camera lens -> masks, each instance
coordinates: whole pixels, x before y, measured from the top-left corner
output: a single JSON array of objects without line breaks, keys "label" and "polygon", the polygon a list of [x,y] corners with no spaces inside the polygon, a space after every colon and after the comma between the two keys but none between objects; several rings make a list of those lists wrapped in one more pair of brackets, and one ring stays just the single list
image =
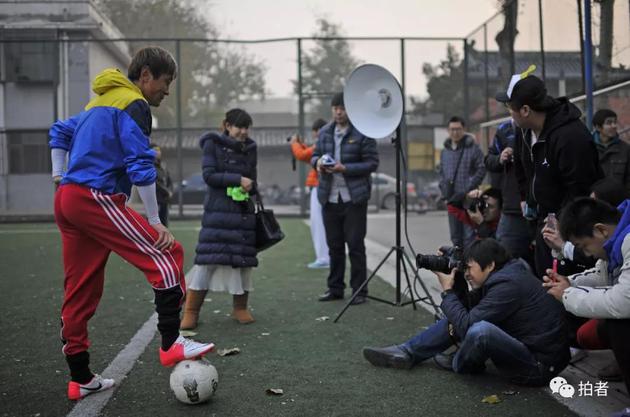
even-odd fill
[{"label": "camera lens", "polygon": [[451,263],[449,257],[445,256],[430,255],[426,255],[418,254],[416,258],[416,264],[417,268],[422,269],[447,273],[451,271]]}]

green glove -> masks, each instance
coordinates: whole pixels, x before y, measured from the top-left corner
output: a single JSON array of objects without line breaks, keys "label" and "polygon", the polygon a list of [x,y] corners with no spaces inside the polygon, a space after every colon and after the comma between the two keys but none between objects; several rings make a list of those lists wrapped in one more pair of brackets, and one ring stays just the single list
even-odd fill
[{"label": "green glove", "polygon": [[227,187],[227,195],[230,197],[235,201],[240,202],[249,200],[250,197],[248,193],[240,186],[237,186],[233,187]]}]

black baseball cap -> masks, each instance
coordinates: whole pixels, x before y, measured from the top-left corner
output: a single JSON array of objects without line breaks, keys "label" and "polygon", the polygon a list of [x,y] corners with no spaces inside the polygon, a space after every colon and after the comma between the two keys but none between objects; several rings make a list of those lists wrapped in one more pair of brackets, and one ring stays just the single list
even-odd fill
[{"label": "black baseball cap", "polygon": [[534,110],[543,110],[552,106],[555,101],[552,97],[548,95],[544,82],[536,76],[530,74],[536,69],[536,65],[531,65],[526,71],[520,74],[514,74],[511,78],[506,91],[497,93],[495,97],[496,100],[503,103],[513,103],[517,108],[527,105]]}]

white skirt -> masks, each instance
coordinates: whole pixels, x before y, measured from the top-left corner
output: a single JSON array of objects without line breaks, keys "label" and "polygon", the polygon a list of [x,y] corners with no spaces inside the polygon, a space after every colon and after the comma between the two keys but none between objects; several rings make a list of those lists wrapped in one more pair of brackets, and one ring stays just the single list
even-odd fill
[{"label": "white skirt", "polygon": [[187,288],[194,290],[209,290],[215,292],[227,292],[234,295],[238,295],[242,294],[246,291],[250,291],[253,289],[251,277],[252,271],[252,267],[240,268],[234,268],[230,266],[213,264],[209,265],[199,265],[195,264],[188,272],[185,277]]}]

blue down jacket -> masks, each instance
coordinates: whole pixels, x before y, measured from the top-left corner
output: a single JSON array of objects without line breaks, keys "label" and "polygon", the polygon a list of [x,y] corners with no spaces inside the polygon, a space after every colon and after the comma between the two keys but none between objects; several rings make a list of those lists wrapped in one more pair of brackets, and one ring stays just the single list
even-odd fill
[{"label": "blue down jacket", "polygon": [[[195,264],[208,264],[229,265],[235,267],[254,267],[259,264],[256,257],[255,210],[252,200],[237,203],[226,194],[227,187],[239,186],[242,176],[252,179],[255,185],[257,175],[257,145],[250,137],[244,142],[240,142],[224,133],[211,132],[203,135],[200,140],[200,145],[203,150],[203,178],[208,187],[204,203],[204,210],[198,244],[196,248]],[[249,194],[255,194],[255,186]]]},{"label": "blue down jacket", "polygon": [[[371,174],[378,168],[379,160],[376,141],[361,134],[355,127],[351,125],[341,141],[340,162],[345,165],[346,170],[343,174],[353,204],[365,203],[371,198]],[[312,166],[316,168],[318,159],[325,154],[335,155],[335,142],[334,137],[335,123],[331,122],[320,129],[317,141],[311,162]],[[332,174],[320,173],[319,177],[318,200],[324,206],[328,200],[332,185]]]}]

